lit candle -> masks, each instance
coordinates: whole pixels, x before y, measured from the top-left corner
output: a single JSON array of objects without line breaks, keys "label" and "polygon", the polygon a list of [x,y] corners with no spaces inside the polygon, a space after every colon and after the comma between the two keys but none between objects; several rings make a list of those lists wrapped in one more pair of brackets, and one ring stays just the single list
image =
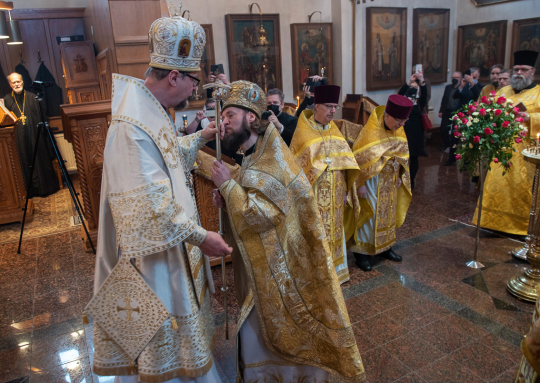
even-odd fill
[{"label": "lit candle", "polygon": [[537,153],[540,147],[540,133],[538,133],[537,136],[537,143],[536,147]]},{"label": "lit candle", "polygon": [[182,118],[183,118],[184,121],[187,121],[187,115],[184,114]]},{"label": "lit candle", "polygon": [[297,96],[297,109],[299,106],[299,96]]}]

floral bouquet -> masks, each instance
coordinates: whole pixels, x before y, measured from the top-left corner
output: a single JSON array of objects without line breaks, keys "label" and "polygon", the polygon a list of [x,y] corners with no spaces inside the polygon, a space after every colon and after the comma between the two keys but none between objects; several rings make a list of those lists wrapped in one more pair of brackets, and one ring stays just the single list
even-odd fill
[{"label": "floral bouquet", "polygon": [[497,97],[496,92],[492,91],[489,96],[483,96],[479,102],[472,102],[456,111],[452,119],[453,127],[453,135],[460,141],[456,146],[456,159],[462,159],[469,173],[473,174],[481,161],[487,164],[489,169],[491,163],[499,164],[504,167],[503,175],[512,167],[511,158],[516,151],[513,147],[514,142],[519,143],[527,139],[528,130],[522,125],[523,119],[519,115],[519,109],[503,96]]}]

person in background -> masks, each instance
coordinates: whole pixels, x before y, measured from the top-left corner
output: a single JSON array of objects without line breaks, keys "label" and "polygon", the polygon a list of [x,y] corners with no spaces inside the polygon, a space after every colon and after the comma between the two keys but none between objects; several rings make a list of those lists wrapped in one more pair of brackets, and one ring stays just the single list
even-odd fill
[{"label": "person in background", "polygon": [[[511,168],[507,171],[493,162],[485,180],[482,205],[482,210],[480,226],[487,229],[494,230],[516,235],[526,235],[529,224],[535,166],[529,162],[525,161],[522,151],[529,146],[528,142],[522,140],[513,144],[514,153],[511,160]],[[535,63],[540,53],[530,50],[514,51],[514,66],[510,85],[500,89],[494,98],[504,97],[515,105],[522,103],[526,110],[515,114],[517,118],[522,118],[521,125],[527,129],[531,138],[536,138],[536,134],[540,131],[540,86],[535,83]],[[476,223],[478,210],[471,221]]]},{"label": "person in background", "polygon": [[361,214],[357,222],[357,231],[354,237],[355,245],[350,248],[356,259],[356,263],[359,268],[367,272],[372,270],[370,256],[379,255],[391,261],[401,262],[402,258],[391,249],[396,242],[396,231],[403,224],[412,196],[410,187],[409,158],[407,139],[402,127],[408,119],[414,104],[410,99],[399,95],[391,95],[388,99],[387,104],[378,106],[372,113],[367,123],[361,131],[353,147],[353,153],[360,169],[360,175],[356,181],[357,192],[361,207]]},{"label": "person in background", "polygon": [[499,74],[499,88],[501,89],[506,86],[510,85],[510,83],[511,77],[513,72],[512,69],[502,69],[500,73]]},{"label": "person in background", "polygon": [[[28,183],[30,178],[30,168],[32,164],[34,149],[37,140],[38,124],[46,114],[41,115],[39,102],[34,93],[24,90],[24,85],[22,76],[15,72],[8,76],[9,84],[12,88],[12,92],[6,95],[4,99],[5,107],[16,115],[18,122],[15,132],[15,141],[20,161],[24,182],[25,188],[28,187]],[[35,197],[45,197],[59,191],[59,182],[53,164],[55,156],[52,144],[43,130],[40,135],[38,149],[31,183],[30,198]]]},{"label": "person in background", "polygon": [[213,117],[206,117],[206,114],[213,110],[215,111],[215,100],[212,98],[210,98],[205,101],[205,105],[203,110],[197,111],[195,119],[187,126],[186,130],[186,134],[192,134],[196,132],[205,128],[211,122],[215,121],[215,113]]},{"label": "person in background", "polygon": [[489,96],[490,92],[493,91],[498,91],[500,88],[499,79],[499,75],[503,68],[503,65],[499,64],[496,64],[491,67],[490,72],[490,84],[487,85],[482,88],[480,95],[480,97],[485,96]]},{"label": "person in background", "polygon": [[418,157],[424,155],[424,129],[422,123],[422,114],[427,104],[427,89],[422,70],[412,75],[409,81],[399,90],[398,94],[406,97],[411,100],[414,104],[408,119],[405,123],[404,128],[408,143],[409,153],[409,164],[411,185],[411,189],[414,189],[415,183],[415,178],[419,168],[419,161]]},{"label": "person in background", "polygon": [[[457,92],[455,92],[453,97],[459,101],[456,110],[468,104],[472,101],[476,101],[479,97],[481,92],[482,86],[478,81],[480,70],[475,67],[471,67],[471,69],[464,72],[464,77]],[[454,137],[452,140],[448,158],[444,165],[445,166],[449,166],[456,162],[455,153],[456,148],[454,147],[457,141]]]},{"label": "person in background", "polygon": [[477,67],[472,67],[471,69],[464,72],[464,76],[457,92],[454,93],[454,98],[459,100],[458,109],[465,105],[469,104],[470,101],[477,100],[480,95],[481,91],[483,87],[478,81],[480,71]]},{"label": "person in background", "polygon": [[[426,98],[427,96],[426,103],[426,108],[431,98],[431,84],[429,80],[430,79],[424,78],[426,86]],[[417,64],[412,67],[412,75],[416,74],[417,73],[416,68],[422,64]],[[421,68],[420,70],[423,74],[423,70]]]},{"label": "person in background", "polygon": [[[309,86],[304,84],[303,90],[305,96],[302,102],[295,113],[295,117],[299,118],[302,112],[306,109],[313,109],[314,103],[314,94],[310,91]],[[321,82],[321,85],[328,85],[326,79],[320,76],[315,75],[310,77],[315,82]]]},{"label": "person in background", "polygon": [[457,108],[459,101],[453,98],[454,93],[456,92],[462,79],[462,73],[457,71],[452,74],[452,83],[446,86],[439,110],[439,118],[441,118],[440,132],[443,143],[440,151],[443,151],[450,147],[452,143],[451,130],[451,121],[450,121],[452,114]]},{"label": "person in background", "polygon": [[291,141],[295,131],[298,119],[295,117],[283,112],[285,96],[281,90],[277,88],[268,90],[267,95],[267,109],[271,114],[268,119],[268,121],[272,122],[284,140],[287,146],[290,146]]}]

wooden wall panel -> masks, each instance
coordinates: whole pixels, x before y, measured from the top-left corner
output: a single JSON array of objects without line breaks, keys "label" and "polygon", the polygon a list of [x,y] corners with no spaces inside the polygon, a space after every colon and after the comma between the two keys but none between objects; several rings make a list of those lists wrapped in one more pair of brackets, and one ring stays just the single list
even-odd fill
[{"label": "wooden wall panel", "polygon": [[120,73],[129,76],[130,76],[142,79],[144,78],[144,74],[145,72],[148,68],[148,62],[144,63],[136,64],[118,65],[119,74]]},{"label": "wooden wall panel", "polygon": [[122,64],[139,63],[145,62],[147,65],[150,61],[150,53],[147,41],[142,45],[122,45],[116,44],[116,50],[117,60],[118,64]]},{"label": "wooden wall panel", "polygon": [[124,0],[118,1],[111,0],[109,3],[110,10],[110,14],[112,22],[113,34],[115,41],[119,38],[129,36],[143,36],[147,38],[149,29],[152,22],[161,17],[160,1],[151,1],[147,0],[139,1]]},{"label": "wooden wall panel", "polygon": [[22,37],[24,43],[21,45],[8,45],[10,59],[13,70],[20,62],[20,54],[22,53],[23,60],[25,61],[23,64],[29,72],[32,79],[34,79],[40,64],[38,61],[38,49],[40,52],[41,57],[48,69],[52,68],[48,42],[47,43],[46,31],[43,20],[36,19],[34,20],[20,20],[21,37]]}]

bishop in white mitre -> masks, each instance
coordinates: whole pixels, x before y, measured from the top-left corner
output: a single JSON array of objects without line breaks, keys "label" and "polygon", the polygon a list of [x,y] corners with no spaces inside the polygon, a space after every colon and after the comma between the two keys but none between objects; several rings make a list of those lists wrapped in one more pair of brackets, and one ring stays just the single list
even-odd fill
[{"label": "bishop in white mitre", "polygon": [[175,16],[156,20],[150,29],[151,62],[144,81],[126,76],[113,74],[112,116],[104,152],[94,296],[84,311],[93,318],[95,351],[93,368],[96,375],[116,375],[115,382],[129,383],[142,382],[221,382],[211,354],[214,329],[209,292],[214,290],[207,256],[225,256],[233,252],[217,233],[207,231],[200,227],[190,172],[195,162],[197,151],[217,134],[214,125],[189,136],[177,137],[168,109],[181,107],[195,87],[205,40],[204,30],[198,23]]}]

